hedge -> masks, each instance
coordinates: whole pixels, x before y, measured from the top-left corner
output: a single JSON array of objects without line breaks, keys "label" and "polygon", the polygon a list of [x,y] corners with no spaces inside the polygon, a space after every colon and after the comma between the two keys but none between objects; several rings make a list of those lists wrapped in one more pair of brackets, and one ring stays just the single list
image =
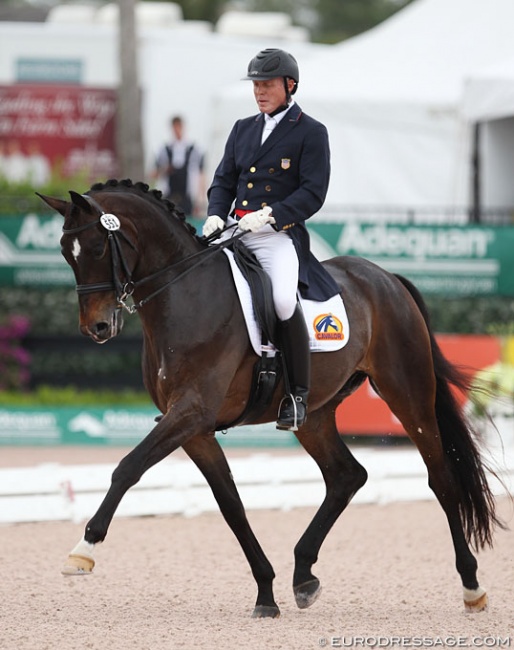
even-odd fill
[{"label": "hedge", "polygon": [[51,213],[52,211],[36,194],[36,190],[42,194],[59,198],[66,198],[70,189],[77,191],[85,191],[91,187],[85,176],[81,174],[66,178],[60,174],[58,169],[54,169],[50,181],[43,186],[35,188],[31,182],[27,181],[13,183],[8,181],[0,175],[0,195],[3,199],[0,203],[0,216],[11,216],[22,215],[28,212]]},{"label": "hedge", "polygon": [[[475,297],[452,299],[436,296],[426,296],[425,300],[428,306],[434,331],[442,333],[482,334],[489,333],[496,333],[500,326],[506,326],[514,321],[514,298],[500,297]],[[2,312],[22,315],[29,318],[33,334],[76,334],[78,330],[78,303],[75,289],[53,289],[44,292],[38,289],[2,287]],[[138,315],[124,314],[124,333],[137,334],[142,330]]]}]

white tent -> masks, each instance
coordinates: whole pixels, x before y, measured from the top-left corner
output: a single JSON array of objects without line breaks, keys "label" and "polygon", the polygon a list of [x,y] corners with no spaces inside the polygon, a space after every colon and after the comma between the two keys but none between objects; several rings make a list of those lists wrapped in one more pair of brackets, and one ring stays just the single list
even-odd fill
[{"label": "white tent", "polygon": [[[359,36],[342,43],[300,65],[301,77],[297,100],[304,110],[327,125],[331,140],[333,175],[326,208],[338,206],[387,206],[456,208],[470,205],[470,161],[472,128],[460,109],[464,80],[472,69],[514,56],[512,29],[514,22],[514,0],[417,0],[380,25]],[[243,83],[222,89],[216,105],[215,137],[224,139],[236,117],[255,112],[249,88]],[[221,140],[214,140],[212,150],[220,154]]]},{"label": "white tent", "polygon": [[463,100],[463,113],[468,119],[478,122],[510,117],[514,116],[514,58],[510,58],[472,72],[465,81]]},{"label": "white tent", "polygon": [[[161,27],[154,27],[155,3],[144,3],[137,7],[142,10],[138,33],[139,80],[141,86],[143,106],[142,122],[147,171],[152,168],[156,154],[170,134],[169,121],[173,114],[182,114],[186,118],[188,135],[205,150],[209,169],[215,165],[209,147],[212,130],[212,98],[219,87],[239,78],[246,70],[247,62],[258,51],[267,46],[288,47],[288,41],[283,39],[271,25],[265,36],[259,35],[256,28],[253,36],[226,35],[205,30],[205,25],[197,21],[182,21],[176,13],[162,3]],[[17,69],[19,61],[80,61],[81,78],[77,82],[85,86],[116,88],[119,82],[119,67],[117,43],[116,6],[111,3],[91,12],[85,5],[59,6],[52,20],[44,23],[0,22],[0,85],[17,84]],[[313,53],[327,50],[330,46],[294,41],[295,50],[307,61]]]},{"label": "white tent", "polygon": [[483,208],[500,207],[512,212],[514,204],[514,184],[512,180],[514,173],[514,58],[510,58],[472,72],[465,81],[462,105],[463,115],[477,125],[476,149],[474,155],[477,162],[479,200]]}]

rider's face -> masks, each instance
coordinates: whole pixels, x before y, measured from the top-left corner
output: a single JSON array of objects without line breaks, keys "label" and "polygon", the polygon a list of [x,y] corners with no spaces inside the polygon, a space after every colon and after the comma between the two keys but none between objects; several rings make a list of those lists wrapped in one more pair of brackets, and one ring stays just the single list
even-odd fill
[{"label": "rider's face", "polygon": [[278,77],[269,80],[253,81],[253,85],[254,95],[260,112],[270,114],[279,107],[285,104],[286,100],[286,94],[284,85],[284,81],[282,77]]}]

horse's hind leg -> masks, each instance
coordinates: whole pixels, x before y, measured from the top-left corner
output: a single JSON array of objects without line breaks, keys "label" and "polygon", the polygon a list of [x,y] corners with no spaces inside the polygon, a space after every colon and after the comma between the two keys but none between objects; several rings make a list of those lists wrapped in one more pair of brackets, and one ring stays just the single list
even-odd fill
[{"label": "horse's hind leg", "polygon": [[207,436],[196,436],[183,445],[184,449],[200,470],[209,484],[223,516],[238,540],[248,561],[257,584],[258,592],[256,603],[253,613],[253,618],[274,617],[280,616],[280,611],[274,599],[272,585],[275,575],[272,567],[255,536],[248,522],[243,505],[232,477],[225,455],[218,442],[212,434]]},{"label": "horse's hind leg", "polygon": [[[452,427],[444,426],[445,418],[439,411],[436,415],[435,404],[436,387],[431,370],[431,361],[426,364],[416,364],[409,377],[399,382],[398,374],[388,373],[388,377],[380,376],[374,379],[380,394],[401,422],[405,430],[418,449],[427,468],[429,485],[444,511],[447,518],[455,551],[456,567],[462,581],[465,605],[467,611],[479,611],[486,608],[487,596],[477,581],[477,562],[469,547],[463,525],[466,520],[466,504],[476,498],[480,501],[482,497],[465,495],[467,491],[466,482],[470,481],[468,490],[472,491],[473,471],[467,473],[465,467],[465,456],[470,452],[472,443],[470,439],[465,441],[460,450],[462,457],[458,458],[456,452],[457,438],[452,438],[455,434],[455,428],[464,427],[464,423],[453,404],[451,416]],[[468,519],[468,536],[474,535],[473,526],[479,524],[480,514],[477,521],[472,522]],[[451,455],[455,456],[456,463],[451,461]],[[408,396],[405,391],[405,386],[409,386]],[[386,368],[388,364],[383,364],[381,368]],[[471,503],[471,511],[476,507]]]},{"label": "horse's hind leg", "polygon": [[311,573],[312,565],[317,561],[320,548],[329,531],[356,492],[364,485],[367,479],[367,472],[358,462],[342,440],[335,426],[335,409],[339,402],[334,401],[309,414],[306,424],[295,434],[302,445],[319,466],[326,484],[326,495],[322,504],[294,549],[295,565],[293,580],[293,589],[297,606],[303,609],[313,604],[321,592],[320,581]]},{"label": "horse's hind leg", "polygon": [[486,608],[487,598],[484,590],[480,588],[477,578],[477,560],[471,552],[463,529],[460,494],[460,487],[456,482],[442,448],[435,417],[429,425],[430,420],[424,419],[425,424],[419,424],[424,420],[417,418],[417,424],[408,421],[398,410],[396,414],[402,423],[410,437],[416,445],[425,463],[428,473],[428,482],[430,487],[444,511],[447,518],[454,547],[456,562],[456,567],[462,582],[465,606],[468,611],[479,611]]}]

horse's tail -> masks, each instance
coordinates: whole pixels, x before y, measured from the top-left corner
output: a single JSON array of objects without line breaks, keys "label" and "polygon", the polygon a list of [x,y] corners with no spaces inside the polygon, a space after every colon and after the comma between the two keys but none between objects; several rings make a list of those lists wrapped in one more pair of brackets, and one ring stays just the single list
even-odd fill
[{"label": "horse's tail", "polygon": [[436,393],[435,410],[443,447],[448,459],[453,476],[460,494],[459,505],[461,521],[467,541],[476,549],[482,548],[487,545],[492,546],[494,527],[504,527],[496,513],[495,499],[487,480],[486,472],[495,473],[483,462],[477,443],[477,435],[465,417],[451,389],[452,385],[463,392],[468,391],[472,380],[445,358],[432,330],[427,307],[418,289],[407,278],[396,276],[409,292],[416,303],[426,323],[430,338],[433,362],[436,379]]}]

